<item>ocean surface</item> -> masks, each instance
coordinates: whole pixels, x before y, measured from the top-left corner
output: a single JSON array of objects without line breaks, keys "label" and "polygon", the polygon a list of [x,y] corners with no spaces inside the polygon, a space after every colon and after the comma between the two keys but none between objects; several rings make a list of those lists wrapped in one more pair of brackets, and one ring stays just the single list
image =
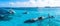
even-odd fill
[{"label": "ocean surface", "polygon": [[[6,11],[4,10],[8,11],[9,9],[13,9],[16,13],[12,15],[5,15],[7,16],[11,18],[9,21],[7,18],[7,21],[3,20],[0,20],[0,26],[60,26],[60,8],[44,8],[32,7],[26,7],[16,8],[4,7],[5,8],[0,8],[0,15],[4,15],[5,14],[1,14]],[[49,19],[45,19],[42,21],[38,21],[34,23],[24,23],[24,21],[34,18],[39,18],[37,17],[43,16],[45,18],[49,17],[48,16],[49,13],[51,15],[49,16],[54,16],[54,18],[49,18],[51,19],[47,18]],[[24,12],[27,12],[27,14],[24,14]],[[2,11],[3,12],[1,12],[1,11]],[[7,14],[8,14],[8,13],[7,12]],[[0,19],[1,19],[1,18],[0,17]]]}]

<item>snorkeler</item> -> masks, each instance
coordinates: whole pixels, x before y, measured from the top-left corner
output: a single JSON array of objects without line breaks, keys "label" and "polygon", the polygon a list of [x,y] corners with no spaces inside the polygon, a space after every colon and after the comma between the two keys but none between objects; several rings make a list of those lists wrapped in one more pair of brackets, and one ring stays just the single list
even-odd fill
[{"label": "snorkeler", "polygon": [[43,17],[38,17],[38,20],[43,20]]},{"label": "snorkeler", "polygon": [[53,16],[49,17],[52,18],[56,18]]},{"label": "snorkeler", "polygon": [[43,20],[43,18],[42,17],[31,19],[24,21],[24,23],[33,23],[40,20]]},{"label": "snorkeler", "polygon": [[37,21],[34,20],[27,20],[23,23],[33,23]]},{"label": "snorkeler", "polygon": [[9,12],[11,14],[15,14],[16,12],[14,10],[10,9]]},{"label": "snorkeler", "polygon": [[27,12],[22,13],[25,14],[27,14]]},{"label": "snorkeler", "polygon": [[25,23],[33,23],[37,21],[37,18],[32,18],[34,19],[30,19],[23,22]]},{"label": "snorkeler", "polygon": [[50,16],[50,14],[48,14],[48,18],[54,18],[54,16]]},{"label": "snorkeler", "polygon": [[28,14],[30,13],[26,11],[22,14]]}]

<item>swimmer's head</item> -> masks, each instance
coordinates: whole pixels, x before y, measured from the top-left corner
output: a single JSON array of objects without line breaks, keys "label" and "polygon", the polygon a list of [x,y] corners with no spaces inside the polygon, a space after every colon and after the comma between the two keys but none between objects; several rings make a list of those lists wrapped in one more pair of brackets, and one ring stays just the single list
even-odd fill
[{"label": "swimmer's head", "polygon": [[52,15],[51,17],[53,17]]},{"label": "swimmer's head", "polygon": [[43,18],[41,17],[38,18],[39,20]]},{"label": "swimmer's head", "polygon": [[45,19],[43,17],[39,17],[38,20],[40,20]]},{"label": "swimmer's head", "polygon": [[28,14],[30,13],[26,11],[22,14]]},{"label": "swimmer's head", "polygon": [[50,16],[53,18],[54,18],[54,16]]}]

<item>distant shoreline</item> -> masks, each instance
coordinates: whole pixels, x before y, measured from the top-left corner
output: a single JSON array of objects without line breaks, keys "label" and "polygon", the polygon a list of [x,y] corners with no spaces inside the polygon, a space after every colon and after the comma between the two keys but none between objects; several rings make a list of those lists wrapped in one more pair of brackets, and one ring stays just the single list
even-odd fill
[{"label": "distant shoreline", "polygon": [[51,7],[48,6],[44,7],[0,7],[1,8],[60,8],[60,7]]}]

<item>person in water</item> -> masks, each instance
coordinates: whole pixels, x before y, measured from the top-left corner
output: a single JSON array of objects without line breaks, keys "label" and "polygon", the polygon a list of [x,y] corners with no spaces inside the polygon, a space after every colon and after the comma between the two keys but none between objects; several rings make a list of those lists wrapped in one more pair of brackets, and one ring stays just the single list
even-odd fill
[{"label": "person in water", "polygon": [[22,14],[27,14],[27,11],[26,11]]},{"label": "person in water", "polygon": [[37,22],[35,20],[31,19],[29,20],[27,20],[23,23],[32,23]]},{"label": "person in water", "polygon": [[16,12],[12,9],[10,9],[9,12],[11,14],[15,14]]},{"label": "person in water", "polygon": [[22,14],[28,14],[30,13],[26,11]]},{"label": "person in water", "polygon": [[34,22],[44,19],[41,17],[37,18],[35,18],[24,21],[24,23],[34,23]]},{"label": "person in water", "polygon": [[48,18],[54,18],[54,16],[50,16],[50,14],[48,14]]},{"label": "person in water", "polygon": [[56,18],[54,16],[50,16],[52,17],[48,17],[51,18]]},{"label": "person in water", "polygon": [[42,20],[44,18],[42,17],[38,17],[38,20]]},{"label": "person in water", "polygon": [[30,19],[23,22],[25,23],[33,23],[37,21],[37,18],[32,18],[34,19]]}]

